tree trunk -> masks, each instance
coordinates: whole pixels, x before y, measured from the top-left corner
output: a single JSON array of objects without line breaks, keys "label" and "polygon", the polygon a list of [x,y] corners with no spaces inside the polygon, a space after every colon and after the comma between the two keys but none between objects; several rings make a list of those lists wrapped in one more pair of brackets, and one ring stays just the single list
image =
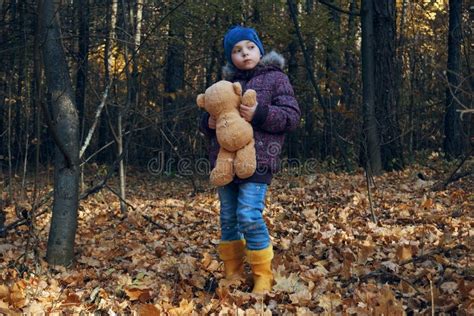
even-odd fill
[{"label": "tree trunk", "polygon": [[[14,183],[12,160],[12,105],[11,102],[8,106],[8,114],[7,125],[8,123],[7,130],[7,143],[8,163],[8,189],[9,201],[10,203],[13,199],[13,189]],[[10,100],[12,96],[12,95],[10,86],[9,86],[7,95]]]},{"label": "tree trunk", "polygon": [[167,95],[164,102],[164,111],[165,115],[163,117],[165,121],[166,133],[173,132],[173,124],[176,107],[178,103],[177,97],[177,93],[184,88],[184,70],[185,48],[184,44],[185,40],[185,29],[181,19],[182,17],[179,15],[170,20],[168,40],[169,40],[168,45],[166,62],[165,85],[165,91]]},{"label": "tree trunk", "polygon": [[[330,10],[329,22],[330,28],[334,31],[326,37],[326,56],[325,65],[326,69],[325,86],[326,103],[328,106],[328,110],[324,114],[323,141],[321,149],[321,157],[323,160],[329,157],[334,157],[334,137],[336,137],[334,131],[335,127],[333,123],[337,122],[337,114],[334,110],[339,100],[339,87],[336,75],[339,71],[340,65],[340,61],[339,52],[333,48],[339,40],[340,34],[340,20],[339,13],[333,10]],[[334,0],[329,0],[328,3],[332,4]]]},{"label": "tree trunk", "polygon": [[[304,147],[305,154],[303,155],[306,157],[314,158],[316,149],[315,150],[314,134],[314,116],[315,108],[314,110],[315,99],[313,93],[307,92],[304,98],[303,108],[304,118],[304,134],[306,139],[306,143]],[[314,58],[316,42],[314,36],[311,36],[308,40],[307,50],[310,57],[310,63],[314,65]],[[314,8],[314,0],[306,0],[305,5],[306,14],[310,16],[313,14]],[[309,75],[307,73],[306,78],[309,82],[311,80]]]},{"label": "tree trunk", "polygon": [[169,93],[175,93],[179,90],[184,88],[184,45],[185,37],[184,26],[179,19],[171,19],[170,24],[169,37],[169,41],[167,53],[167,57],[165,81],[165,91]]},{"label": "tree trunk", "polygon": [[373,175],[379,175],[382,171],[382,163],[381,158],[379,137],[375,115],[375,109],[374,54],[373,4],[374,0],[362,0],[362,6],[361,11],[362,41],[361,56],[362,62],[363,108],[365,156],[366,162]]},{"label": "tree trunk", "polygon": [[[2,134],[5,129],[4,118],[4,110],[7,106],[6,99],[7,88],[6,77],[3,71],[0,75],[0,81],[2,82],[0,85],[1,92],[0,93],[0,130]],[[4,145],[4,137],[0,137],[0,174],[3,174],[3,164],[5,160],[5,159],[4,152],[5,154]]]},{"label": "tree trunk", "polygon": [[138,63],[139,65],[138,57],[140,46],[141,40],[141,36],[143,5],[143,0],[137,0],[136,9],[136,13],[134,41],[132,61],[131,88],[130,95],[130,103],[135,106],[139,105],[138,104],[138,90],[139,86],[138,81],[139,74],[138,69]]},{"label": "tree trunk", "polygon": [[256,24],[254,25],[259,25],[261,22],[261,13],[260,6],[261,0],[254,0],[253,5],[253,7],[252,22]]},{"label": "tree trunk", "polygon": [[[354,131],[360,130],[361,126],[356,124],[358,128],[354,129],[354,125],[353,116],[349,114],[355,110],[353,104],[357,103],[356,99],[358,94],[354,93],[358,90],[356,81],[357,74],[354,50],[356,46],[356,33],[358,26],[356,23],[356,0],[351,0],[349,8],[350,16],[349,14],[345,40],[343,58],[343,64],[340,71],[341,95],[340,99],[341,103],[342,113],[339,113],[339,117],[337,120],[339,127],[335,130],[345,132],[344,137],[349,138],[354,135]],[[338,145],[345,159],[346,166],[349,172],[353,170],[353,165],[349,157],[349,153],[353,151],[352,145],[344,146],[340,137],[339,132],[337,136]]]},{"label": "tree trunk", "polygon": [[14,144],[13,150],[13,154],[16,158],[15,157],[15,162],[14,173],[16,174],[18,170],[18,166],[21,161],[22,151],[21,144],[22,134],[24,130],[22,128],[22,114],[21,116],[23,105],[23,83],[25,80],[24,74],[25,64],[25,59],[23,55],[18,58],[18,78],[17,83],[16,96],[18,96],[14,105],[15,111],[12,122],[14,130],[14,133],[12,130],[12,145]]},{"label": "tree trunk", "polygon": [[45,0],[40,10],[43,50],[43,60],[48,89],[51,96],[53,125],[52,133],[56,133],[54,137],[56,142],[55,153],[54,190],[53,213],[48,242],[47,255],[47,260],[50,264],[67,266],[72,263],[74,254],[74,242],[77,226],[78,191],[79,179],[78,157],[79,153],[79,127],[78,116],[74,102],[74,95],[72,89],[66,57],[62,45],[57,13],[58,9],[54,0]]},{"label": "tree trunk", "polygon": [[[204,90],[211,85],[215,81],[214,78],[214,69],[216,65],[216,63],[220,54],[218,49],[218,45],[222,44],[219,40],[215,39],[216,40],[213,40],[208,53],[207,55],[209,56],[209,61],[206,66],[206,74],[205,87],[202,87]],[[218,29],[219,25],[219,18],[218,14],[215,14],[210,22],[210,24],[213,28]],[[221,71],[217,71],[218,74]]]},{"label": "tree trunk", "polygon": [[410,71],[408,75],[409,77],[410,89],[409,93],[408,116],[408,127],[409,131],[408,140],[408,147],[409,159],[413,160],[414,156],[415,144],[415,137],[416,133],[415,124],[415,94],[417,91],[415,86],[417,81],[417,68],[418,58],[416,53],[410,51],[410,61],[409,65],[410,67]]},{"label": "tree trunk", "polygon": [[[137,0],[134,11],[134,6],[130,6],[130,22],[132,26],[131,30],[132,30],[134,39],[133,41],[131,62],[132,68],[129,87],[129,109],[135,108],[129,112],[130,114],[128,120],[127,129],[132,130],[135,123],[139,119],[137,113],[142,112],[139,108],[140,88],[140,77],[141,75],[139,69],[140,61],[139,57],[140,53],[142,36],[143,12],[143,0]],[[138,146],[132,146],[127,149],[127,162],[130,158],[136,163],[140,155],[138,152],[140,150]]]},{"label": "tree trunk", "polygon": [[[5,127],[7,131],[7,135],[0,137],[1,145],[0,150],[5,155],[6,160],[8,160],[8,181],[6,181],[4,185],[8,185],[8,201],[10,202],[13,197],[13,191],[12,187],[14,183],[13,173],[11,144],[12,136],[12,117],[13,95],[12,91],[13,81],[15,77],[15,63],[17,58],[15,50],[11,49],[7,56],[8,56],[2,64],[5,72],[5,77],[3,82],[4,90],[3,96],[7,99],[4,100],[5,108],[0,109],[0,112],[5,111],[2,116],[3,120],[6,113],[6,122],[3,122],[3,127],[0,131],[0,133],[4,133]],[[5,26],[1,28],[2,30],[2,38],[8,38],[9,35],[14,34],[15,30],[17,9],[17,4],[15,0],[14,2],[2,4],[2,15]]]},{"label": "tree trunk", "polygon": [[[107,14],[106,18],[107,22],[106,36],[104,52],[104,66],[105,78],[103,86],[105,90],[112,79],[110,74],[111,68],[111,52],[114,48],[116,35],[115,31],[117,19],[118,4],[118,0],[109,0],[107,4]],[[105,105],[105,113],[100,117],[99,138],[99,148],[101,148],[107,144],[110,140],[109,120],[107,108],[107,102]],[[101,162],[106,162],[112,160],[112,151],[109,149],[105,149],[99,154],[98,159]]]},{"label": "tree trunk", "polygon": [[[7,105],[6,101],[7,87],[7,75],[9,63],[2,62],[0,66],[0,133],[3,133],[5,127],[4,118],[4,112]],[[4,154],[5,154],[4,143],[4,137],[0,137],[0,174],[3,174],[3,164],[5,159]],[[8,33],[7,27],[0,28],[0,35],[2,38],[6,38]],[[1,13],[5,24],[7,21],[7,14],[5,11],[3,4],[1,7]]]},{"label": "tree trunk", "polygon": [[461,156],[463,152],[464,137],[461,126],[459,114],[456,110],[460,109],[460,105],[458,101],[461,93],[458,90],[461,74],[461,37],[462,39],[461,26],[462,0],[449,0],[449,22],[448,45],[447,77],[449,86],[446,90],[446,103],[444,127],[445,138],[444,141],[444,151],[448,159],[456,158]]},{"label": "tree trunk", "polygon": [[40,8],[38,8],[35,17],[35,23],[33,55],[33,72],[34,72],[32,105],[34,118],[36,143],[35,146],[35,164],[34,179],[33,198],[34,204],[36,207],[38,192],[38,177],[40,165],[40,150],[41,128],[42,124],[41,119],[42,85],[42,71],[40,46],[41,34],[40,25],[41,27],[40,18]]},{"label": "tree trunk", "polygon": [[[133,85],[131,76],[128,65],[125,70],[127,81],[127,96],[125,108],[121,106],[118,110],[117,123],[117,136],[116,140],[117,144],[117,157],[122,157],[124,148],[123,137],[123,120],[124,112],[130,108]],[[126,175],[124,157],[119,162],[119,181],[120,203],[120,210],[124,215],[127,211],[127,206],[125,202],[126,196]],[[121,1],[122,6],[123,26],[126,36],[130,34],[133,27],[133,11],[130,9],[127,16],[127,10],[129,3],[124,0]],[[124,41],[124,55],[127,62],[129,61],[129,40],[127,36]]]},{"label": "tree trunk", "polygon": [[[176,114],[181,103],[181,93],[184,88],[185,54],[185,28],[183,22],[183,18],[181,14],[177,14],[170,20],[169,27],[167,54],[166,58],[165,81],[165,96],[163,102],[163,111],[162,120],[163,131],[168,139],[175,139],[175,127],[177,122],[177,118]],[[172,145],[162,137],[162,146],[166,161],[171,161],[174,150]]]},{"label": "tree trunk", "polygon": [[[353,51],[352,51],[356,45],[355,41],[356,37],[356,32],[355,15],[351,14],[348,18],[348,28],[347,35],[345,40],[344,63],[343,71],[343,75],[341,79],[342,85],[342,103],[345,108],[349,110],[353,108],[354,96],[354,90],[355,66],[354,62],[355,58]],[[349,11],[352,13],[355,13],[356,9],[355,0],[351,0]]]},{"label": "tree trunk", "polygon": [[78,25],[79,31],[79,35],[78,40],[79,44],[78,59],[78,64],[76,78],[76,93],[75,98],[78,111],[79,119],[81,123],[80,129],[81,131],[81,142],[83,137],[85,128],[84,124],[85,122],[85,104],[86,88],[88,68],[89,37],[89,0],[78,0],[76,3],[76,11],[79,17]]},{"label": "tree trunk", "polygon": [[401,170],[404,166],[404,161],[401,140],[401,132],[399,126],[397,96],[398,92],[397,67],[395,47],[396,43],[396,22],[395,15],[396,5],[395,0],[387,1],[374,1],[374,13],[373,28],[378,31],[374,33],[375,43],[375,98],[376,116],[381,138],[381,143],[382,165],[385,170]]},{"label": "tree trunk", "polygon": [[[27,67],[27,58],[25,49],[21,49],[17,51],[18,57],[18,68],[17,72],[18,76],[16,96],[18,96],[17,101],[15,104],[15,113],[13,122],[14,129],[15,131],[12,140],[15,147],[13,154],[16,157],[14,170],[15,174],[20,170],[20,164],[24,157],[22,145],[22,141],[24,138],[24,133],[28,133],[25,127],[26,120],[24,122],[22,113],[25,113],[24,94],[26,79]],[[24,30],[25,28],[25,18],[26,10],[24,2],[19,2],[17,11],[18,17],[18,23],[19,29]],[[20,42],[25,48],[27,45],[26,39]]]},{"label": "tree trunk", "polygon": [[[127,206],[125,202],[126,196],[126,174],[125,169],[124,158],[122,158],[119,163],[119,178],[120,200],[120,208],[122,213],[125,214],[127,211]],[[118,140],[117,145],[117,156],[122,157],[123,151],[123,132],[122,128],[123,113],[120,109],[117,121]]]},{"label": "tree trunk", "polygon": [[296,36],[296,34],[290,42],[287,49],[289,53],[288,64],[288,75],[291,83],[297,82],[298,76],[298,70],[297,53],[297,49],[298,45]]},{"label": "tree trunk", "polygon": [[[294,84],[298,81],[298,63],[297,59],[298,49],[298,39],[296,34],[292,31],[292,38],[288,45],[287,51],[289,52],[289,56],[287,64],[288,64],[288,76],[291,83]],[[286,155],[289,157],[293,157],[295,156],[294,152],[295,144],[298,144],[298,136],[293,133],[289,133],[287,136],[287,141],[285,142],[286,148]],[[295,14],[298,15],[299,14],[298,10],[295,10]]]}]

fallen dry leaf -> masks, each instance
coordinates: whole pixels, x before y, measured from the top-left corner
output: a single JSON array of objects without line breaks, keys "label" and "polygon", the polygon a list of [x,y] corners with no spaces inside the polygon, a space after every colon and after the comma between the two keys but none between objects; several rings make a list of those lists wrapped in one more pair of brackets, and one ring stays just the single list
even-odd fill
[{"label": "fallen dry leaf", "polygon": [[124,290],[127,295],[131,301],[137,301],[144,302],[148,301],[151,297],[150,293],[151,289],[130,288],[129,288],[125,288]]},{"label": "fallen dry leaf", "polygon": [[10,294],[9,288],[5,285],[0,285],[0,299],[8,298]]},{"label": "fallen dry leaf", "polygon": [[[81,202],[76,246],[77,260],[71,268],[51,267],[43,260],[46,250],[50,213],[35,220],[37,244],[31,245],[40,255],[36,262],[33,255],[24,256],[28,237],[26,229],[13,232],[2,241],[0,261],[0,313],[31,314],[42,309],[51,313],[76,314],[100,311],[110,314],[167,315],[272,315],[347,314],[351,315],[400,314],[431,314],[431,293],[429,277],[432,281],[437,311],[455,314],[472,314],[474,292],[470,264],[474,259],[470,246],[472,242],[473,211],[469,182],[461,182],[440,192],[414,188],[413,170],[387,173],[375,179],[376,185],[371,192],[374,211],[378,217],[378,224],[370,221],[370,208],[364,173],[325,173],[312,180],[303,175],[289,179],[284,176],[275,178],[268,193],[264,215],[269,227],[275,251],[273,265],[275,280],[274,291],[260,299],[250,294],[253,284],[248,263],[245,267],[245,278],[229,282],[222,278],[223,266],[217,254],[219,239],[219,204],[215,190],[202,185],[204,190],[193,196],[191,184],[181,180],[158,179],[132,171],[129,176],[130,186],[127,197],[136,208],[125,218],[121,215],[119,202],[114,194],[104,190]],[[13,205],[5,209],[8,221],[16,217]],[[14,265],[18,258],[24,258],[24,265]],[[114,178],[110,186],[119,185]]]},{"label": "fallen dry leaf", "polygon": [[140,316],[160,316],[161,314],[159,309],[155,306],[151,304],[140,304],[136,307],[135,312]]},{"label": "fallen dry leaf", "polygon": [[396,251],[396,255],[399,261],[404,261],[408,260],[412,258],[412,250],[411,246],[407,245],[401,245],[399,246],[398,246]]},{"label": "fallen dry leaf", "polygon": [[26,306],[26,289],[27,285],[26,281],[22,280],[20,280],[13,285],[10,292],[10,296],[9,300],[11,304],[17,308],[21,308],[25,306]]},{"label": "fallen dry leaf", "polygon": [[193,311],[194,307],[194,305],[192,301],[190,303],[188,300],[184,299],[180,301],[179,307],[172,308],[168,310],[169,315],[174,316],[180,316],[191,315]]}]

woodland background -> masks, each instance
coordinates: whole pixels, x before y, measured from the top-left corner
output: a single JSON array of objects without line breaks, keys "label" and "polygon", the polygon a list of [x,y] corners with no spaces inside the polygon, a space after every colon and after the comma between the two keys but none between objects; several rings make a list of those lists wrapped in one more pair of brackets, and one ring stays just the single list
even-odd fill
[{"label": "woodland background", "polygon": [[[473,285],[469,251],[472,240],[472,87],[472,6],[459,0],[379,1],[334,0],[276,1],[142,1],[106,0],[32,1],[1,0],[0,5],[0,232],[4,239],[1,256],[0,312],[85,311],[185,314],[196,313],[272,313],[276,314],[349,313],[472,312]],[[228,27],[240,23],[257,29],[267,51],[274,50],[283,54],[302,114],[301,126],[287,137],[283,155],[287,161],[267,200],[267,214],[279,258],[275,293],[261,300],[248,295],[248,284],[217,284],[222,272],[213,248],[218,240],[218,207],[213,189],[207,185],[205,162],[207,143],[197,130],[201,112],[195,104],[195,96],[220,78],[224,63],[222,39]]]}]

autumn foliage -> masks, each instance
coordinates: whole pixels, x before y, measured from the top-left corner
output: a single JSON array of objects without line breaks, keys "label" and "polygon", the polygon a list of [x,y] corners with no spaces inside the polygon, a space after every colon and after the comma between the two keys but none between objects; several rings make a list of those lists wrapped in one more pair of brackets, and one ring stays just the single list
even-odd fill
[{"label": "autumn foliage", "polygon": [[[162,179],[130,171],[129,203],[133,206],[127,216],[122,216],[117,197],[105,189],[81,202],[75,264],[68,268],[48,266],[44,259],[50,215],[38,217],[31,228],[21,226],[10,232],[0,245],[0,313],[11,314],[102,312],[111,314],[166,315],[265,315],[280,314],[307,315],[318,314],[379,315],[428,314],[473,314],[474,284],[472,277],[473,178],[463,178],[443,191],[432,191],[432,185],[440,175],[431,168],[415,166],[402,172],[394,172],[376,178],[369,201],[365,176],[360,171],[351,175],[327,172],[318,174],[291,176],[287,173],[274,179],[267,196],[265,216],[272,236],[276,255],[273,266],[276,282],[272,293],[263,297],[250,295],[251,279],[229,282],[222,279],[223,267],[217,256],[216,247],[219,241],[219,203],[214,189],[209,188],[205,179],[200,182],[201,192],[195,195],[185,179]],[[16,219],[14,204],[5,208],[8,223]],[[378,218],[378,224],[370,220],[370,202]],[[427,180],[421,180],[417,175],[420,171]]]}]

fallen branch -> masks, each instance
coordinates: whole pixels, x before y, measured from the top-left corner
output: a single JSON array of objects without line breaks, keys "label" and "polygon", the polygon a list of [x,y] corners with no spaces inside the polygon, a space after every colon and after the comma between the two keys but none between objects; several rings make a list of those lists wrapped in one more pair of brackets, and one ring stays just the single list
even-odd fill
[{"label": "fallen branch", "polygon": [[[177,146],[174,145],[169,139],[164,131],[160,128],[160,131],[165,139],[169,144],[180,160],[181,161],[183,161],[183,159],[179,152],[176,150]],[[198,189],[193,176],[192,175],[190,176],[186,176],[190,181],[193,187],[193,192],[194,196],[196,193],[197,195]]]},{"label": "fallen branch", "polygon": [[37,214],[34,215],[36,216],[17,220],[12,223],[1,228],[0,229],[0,237],[4,238],[5,237],[6,237],[7,232],[12,229],[23,225],[27,225],[33,218],[37,218],[46,213],[50,210],[48,209],[44,209],[44,210]]},{"label": "fallen branch", "polygon": [[472,154],[474,152],[474,148],[465,156],[446,180],[435,183],[432,188],[435,191],[445,190],[449,184],[458,180],[468,175],[472,174],[472,172],[466,172],[458,174],[456,174],[458,171]]},{"label": "fallen branch", "polygon": [[413,284],[413,282],[395,273],[390,271],[386,268],[384,266],[384,270],[380,269],[377,270],[370,273],[366,275],[368,277],[364,278],[364,281],[370,278],[374,278],[376,277],[382,279],[382,283],[387,283],[391,281],[393,282],[396,281],[396,282],[403,281],[407,284],[417,292],[417,294],[422,295],[421,291]]},{"label": "fallen branch", "polygon": [[[96,185],[94,187],[90,188],[79,196],[79,200],[85,199],[89,196],[98,192],[105,187],[107,187],[107,181],[113,176],[115,168],[117,164],[120,160],[124,158],[124,153],[121,154],[114,162],[113,164],[109,166],[107,173],[103,179]],[[0,237],[5,237],[8,231],[19,226],[28,224],[31,220],[35,219],[44,214],[48,212],[48,208],[39,213],[34,215],[27,218],[21,219],[14,222],[6,226],[0,227]],[[33,205],[33,209],[38,209],[43,205],[53,196],[54,190],[51,190],[44,196],[38,204]],[[115,192],[109,188],[114,194]]]},{"label": "fallen branch", "polygon": [[122,198],[119,193],[112,189],[109,185],[105,184],[105,188],[106,188],[115,195],[119,198],[119,200],[129,206],[134,210],[136,210],[136,207],[129,202]]},{"label": "fallen branch", "polygon": [[[445,255],[451,252],[461,249],[465,250],[469,250],[469,248],[463,244],[459,244],[451,248],[439,248],[432,251],[426,254],[414,257],[410,259],[401,262],[398,266],[403,266],[410,263],[414,263],[418,262],[423,261],[435,255],[439,254],[443,254]],[[399,276],[387,270],[386,266],[382,266],[382,267],[361,276],[353,277],[346,281],[344,285],[345,287],[352,283],[363,282],[371,278],[379,277],[385,275],[395,276],[400,279],[406,281]]]},{"label": "fallen branch", "polygon": [[162,225],[154,221],[153,220],[150,216],[144,215],[142,215],[143,218],[155,226],[162,230],[167,231],[169,230],[167,229]]},{"label": "fallen branch", "polygon": [[431,303],[431,315],[434,316],[435,314],[435,305],[434,296],[433,287],[433,283],[431,278],[429,278],[430,289]]}]

